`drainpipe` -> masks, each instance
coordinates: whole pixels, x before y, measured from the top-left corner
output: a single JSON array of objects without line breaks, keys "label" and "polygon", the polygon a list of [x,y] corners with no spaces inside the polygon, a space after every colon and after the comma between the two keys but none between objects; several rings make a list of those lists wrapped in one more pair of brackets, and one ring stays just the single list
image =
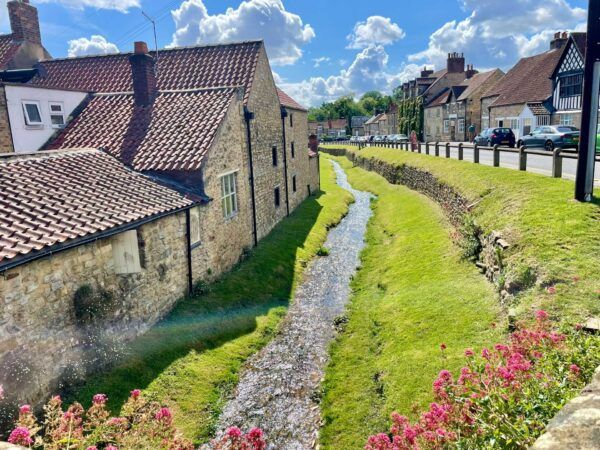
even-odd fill
[{"label": "drainpipe", "polygon": [[250,121],[254,119],[254,113],[249,111],[248,107],[244,105],[244,118],[246,125],[247,143],[249,162],[249,179],[251,191],[252,205],[253,234],[254,247],[258,245],[257,226],[256,199],[254,179],[253,158],[251,138],[251,134]]},{"label": "drainpipe", "polygon": [[286,137],[285,124],[285,120],[288,115],[286,108],[281,107],[282,132],[283,140],[283,157],[285,180],[286,202],[286,214],[288,217],[290,213],[289,202],[289,196],[288,175],[287,156]]},{"label": "drainpipe", "polygon": [[191,239],[190,210],[189,208],[185,210],[186,224],[186,237],[187,255],[188,277],[188,295],[191,295],[193,290],[193,285],[192,262],[192,256]]}]

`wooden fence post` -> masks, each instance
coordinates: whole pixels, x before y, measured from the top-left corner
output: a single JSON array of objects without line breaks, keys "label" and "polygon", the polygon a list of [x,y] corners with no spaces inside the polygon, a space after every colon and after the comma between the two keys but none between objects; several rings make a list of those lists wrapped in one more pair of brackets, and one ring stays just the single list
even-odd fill
[{"label": "wooden fence post", "polygon": [[450,158],[450,144],[448,141],[445,145],[445,156],[446,158]]},{"label": "wooden fence post", "polygon": [[519,170],[522,171],[526,171],[527,165],[527,157],[526,148],[523,144],[519,149]]},{"label": "wooden fence post", "polygon": [[495,144],[493,148],[493,163],[494,167],[499,167],[500,165],[500,156],[499,145],[497,144]]},{"label": "wooden fence post", "polygon": [[552,176],[555,178],[561,178],[562,176],[562,161],[563,159],[560,153],[563,150],[559,147],[554,149],[553,153],[552,162]]},{"label": "wooden fence post", "polygon": [[473,162],[477,164],[479,163],[479,159],[480,151],[477,143],[474,143],[473,150]]},{"label": "wooden fence post", "polygon": [[422,149],[421,147],[422,143],[420,142],[417,143],[418,153],[422,153]]},{"label": "wooden fence post", "polygon": [[435,142],[435,156],[439,156],[439,142]]},{"label": "wooden fence post", "polygon": [[425,152],[428,156],[430,153],[429,142],[425,142]]},{"label": "wooden fence post", "polygon": [[464,159],[463,144],[464,143],[459,143],[458,146],[458,158],[459,160],[463,160]]}]

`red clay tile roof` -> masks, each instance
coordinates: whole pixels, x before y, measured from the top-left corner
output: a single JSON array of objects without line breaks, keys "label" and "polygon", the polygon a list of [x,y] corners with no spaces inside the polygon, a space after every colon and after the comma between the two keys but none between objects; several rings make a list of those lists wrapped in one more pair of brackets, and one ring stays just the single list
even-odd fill
[{"label": "red clay tile roof", "polygon": [[47,145],[45,149],[60,149],[89,147],[102,148],[135,170],[150,171],[198,170],[235,95],[237,89],[229,88],[176,92],[159,93],[153,104],[147,107],[134,106],[133,94],[106,94],[92,95],[88,103],[83,109],[54,140]]},{"label": "red clay tile roof", "polygon": [[468,87],[466,89],[457,100],[461,101],[466,100],[472,95],[485,83],[494,75],[503,73],[500,69],[496,69],[485,72],[476,74],[469,79],[467,79],[460,84]]},{"label": "red clay tile roof", "polygon": [[[158,77],[157,82],[159,90],[177,90],[222,87],[244,86],[248,95],[252,82],[262,41],[249,41],[240,43],[167,49],[159,50],[157,63]],[[39,86],[53,88],[65,88],[97,93],[106,93],[129,92],[133,91],[131,69],[129,60],[130,52],[110,55],[93,56],[48,60],[40,63],[40,73],[32,79],[31,83]]]},{"label": "red clay tile roof", "polygon": [[296,101],[283,91],[277,87],[277,91],[280,103],[283,107],[299,110],[303,111],[307,111],[307,109],[298,103]]},{"label": "red clay tile roof", "polygon": [[58,244],[93,235],[121,225],[130,224],[161,214],[192,206],[196,203],[178,193],[126,168],[111,156],[97,150],[74,150],[67,152],[46,152],[27,155],[0,156],[0,268]]},{"label": "red clay tile roof", "polygon": [[20,44],[13,42],[11,33],[6,35],[0,35],[0,70],[3,70],[20,48]]},{"label": "red clay tile roof", "polygon": [[546,107],[541,103],[528,103],[527,105],[533,114],[537,116],[538,115],[550,115],[550,113]]},{"label": "red clay tile roof", "polygon": [[542,102],[547,100],[552,94],[552,81],[550,78],[562,54],[562,49],[558,50],[552,50],[535,56],[523,58],[496,84],[484,95],[487,97],[498,95],[498,98],[492,103],[491,107],[525,103],[528,102]]}]

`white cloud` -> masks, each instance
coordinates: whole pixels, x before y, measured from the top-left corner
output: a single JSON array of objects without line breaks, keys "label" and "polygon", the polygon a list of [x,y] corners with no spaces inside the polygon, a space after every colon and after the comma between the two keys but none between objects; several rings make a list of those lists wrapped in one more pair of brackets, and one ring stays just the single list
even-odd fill
[{"label": "white cloud", "polygon": [[316,68],[319,68],[322,63],[329,62],[331,59],[328,57],[319,57],[313,59],[315,69]]},{"label": "white cloud", "polygon": [[371,45],[357,54],[355,59],[350,66],[342,70],[338,74],[327,77],[313,77],[297,83],[284,82],[280,83],[282,88],[294,98],[304,104],[312,106],[317,105],[325,101],[331,101],[343,95],[352,95],[359,96],[370,90],[377,90],[389,93],[399,84],[412,78],[419,74],[420,67],[414,64],[409,64],[402,67],[399,73],[392,73],[388,68],[389,57],[382,45]]},{"label": "white cloud", "polygon": [[353,32],[346,37],[350,42],[347,48],[352,48],[359,49],[367,47],[370,45],[389,45],[396,41],[404,38],[406,34],[397,24],[392,22],[390,18],[386,18],[381,16],[369,16],[366,21],[356,23]]},{"label": "white cloud", "polygon": [[210,15],[202,0],[185,0],[172,14],[176,28],[172,42],[173,46],[198,44],[203,43],[219,43],[244,40],[263,39],[272,65],[287,65],[295,63],[303,54],[302,47],[315,37],[315,32],[309,24],[303,24],[301,17],[286,10],[281,0],[248,0],[241,3],[237,9],[229,8],[222,14]]},{"label": "white cloud", "polygon": [[478,66],[509,68],[521,57],[527,56],[547,50],[552,36],[555,31],[579,28],[586,17],[585,10],[572,6],[565,0],[513,0],[509,2],[500,2],[496,0],[460,0],[462,7],[472,13],[464,20],[447,22],[430,36],[428,48],[421,52],[409,56],[409,62],[425,61],[444,68],[447,53],[455,51],[464,52],[467,59]]},{"label": "white cloud", "polygon": [[105,9],[116,10],[125,13],[132,8],[140,8],[141,6],[140,0],[36,0],[37,3],[54,3],[61,4],[70,8],[81,9],[88,7],[96,9]]},{"label": "white cloud", "polygon": [[106,38],[100,35],[92,35],[90,39],[83,37],[69,41],[68,55],[69,57],[89,55],[105,54],[114,53],[118,53],[119,51],[116,45],[106,40]]}]

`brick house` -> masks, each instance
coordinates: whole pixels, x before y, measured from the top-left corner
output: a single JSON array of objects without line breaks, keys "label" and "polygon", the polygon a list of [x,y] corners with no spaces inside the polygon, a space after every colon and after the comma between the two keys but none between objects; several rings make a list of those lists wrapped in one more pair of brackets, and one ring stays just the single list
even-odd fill
[{"label": "brick house", "polygon": [[561,58],[567,38],[560,34],[551,42],[549,51],[529,57],[523,58],[501,79],[483,95],[481,100],[482,120],[482,128],[493,127],[507,127],[512,129],[518,139],[538,126],[549,125],[551,121],[553,86],[551,77]]}]

